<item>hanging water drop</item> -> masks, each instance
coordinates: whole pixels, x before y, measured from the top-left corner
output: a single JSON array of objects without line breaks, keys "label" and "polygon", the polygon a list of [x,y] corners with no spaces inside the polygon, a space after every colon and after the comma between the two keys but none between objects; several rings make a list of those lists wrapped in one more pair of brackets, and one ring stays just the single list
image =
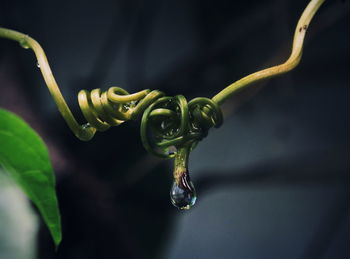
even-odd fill
[{"label": "hanging water drop", "polygon": [[40,65],[38,61],[36,64],[36,65],[39,69],[40,67]]},{"label": "hanging water drop", "polygon": [[190,178],[188,171],[184,171],[179,178],[180,179],[174,180],[170,193],[171,201],[174,206],[182,210],[187,210],[191,208],[195,203],[197,198],[195,189],[193,184]]}]

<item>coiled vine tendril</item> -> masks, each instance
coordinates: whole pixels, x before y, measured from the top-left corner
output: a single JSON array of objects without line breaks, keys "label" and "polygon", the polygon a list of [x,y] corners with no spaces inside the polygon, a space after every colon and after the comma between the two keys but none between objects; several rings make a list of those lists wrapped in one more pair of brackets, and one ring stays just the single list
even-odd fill
[{"label": "coiled vine tendril", "polygon": [[173,97],[168,97],[158,90],[144,90],[134,94],[130,94],[124,89],[117,87],[112,87],[102,93],[100,89],[95,89],[90,92],[86,90],[81,90],[78,95],[79,105],[84,116],[88,123],[83,126],[86,128],[92,128],[97,131],[104,131],[108,129],[112,126],[117,126],[128,120],[137,120],[142,113],[141,128],[141,140],[146,150],[159,157],[166,158],[174,157],[176,152],[168,152],[171,147],[175,150],[185,145],[190,145],[194,146],[199,141],[206,137],[210,128],[214,127],[218,127],[222,124],[223,116],[220,107],[210,99],[202,97],[193,99],[188,103],[185,97],[181,95]]},{"label": "coiled vine tendril", "polygon": [[164,97],[160,98],[150,105],[144,112],[141,123],[141,139],[146,150],[155,155],[165,158],[176,156],[170,152],[166,153],[163,152],[171,147],[180,148],[187,145],[191,145],[193,147],[208,134],[208,130],[212,127],[218,127],[222,124],[223,116],[220,107],[209,98],[196,98],[187,103],[186,98],[180,94],[174,97]]},{"label": "coiled vine tendril", "polygon": [[180,95],[173,97],[164,96],[164,93],[157,90],[145,90],[132,94],[119,87],[112,87],[102,93],[100,89],[95,89],[90,92],[86,90],[81,90],[78,95],[78,101],[82,112],[88,123],[81,125],[76,121],[61,93],[50,68],[44,51],[37,41],[25,34],[12,30],[0,27],[0,37],[16,41],[24,48],[33,50],[37,58],[39,67],[49,90],[59,110],[69,127],[78,138],[85,141],[90,140],[97,131],[104,131],[113,126],[117,126],[128,120],[135,120],[142,116],[140,131],[142,143],[147,151],[159,157],[166,158],[175,158],[174,175],[174,182],[170,193],[172,203],[180,209],[188,209],[193,205],[196,199],[196,194],[188,172],[188,160],[189,154],[199,141],[206,137],[210,128],[222,126],[223,118],[220,106],[226,100],[242,89],[258,81],[288,72],[297,66],[301,58],[304,38],[310,22],[316,12],[325,0],[311,0],[301,16],[295,30],[291,56],[282,64],[261,70],[244,77],[225,88],[211,99],[203,97],[196,98],[188,102],[184,96]]}]

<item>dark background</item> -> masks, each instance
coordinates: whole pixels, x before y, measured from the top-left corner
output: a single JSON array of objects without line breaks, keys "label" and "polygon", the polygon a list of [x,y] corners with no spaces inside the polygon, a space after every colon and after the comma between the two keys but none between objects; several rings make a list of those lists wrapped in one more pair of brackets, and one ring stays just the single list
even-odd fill
[{"label": "dark background", "polygon": [[[38,238],[38,258],[86,259],[101,258],[254,258],[350,258],[350,213],[349,209],[350,151],[350,84],[350,1],[326,1],[312,21],[307,33],[303,57],[299,66],[290,73],[253,86],[231,99],[223,108],[226,123],[219,129],[211,130],[208,137],[200,143],[190,157],[190,169],[198,194],[197,205],[191,211],[179,211],[170,204],[169,195],[173,163],[152,157],[142,147],[139,135],[139,122],[127,122],[104,133],[98,133],[91,142],[82,142],[74,137],[59,114],[46,88],[32,52],[20,48],[17,43],[0,39],[0,106],[20,115],[39,132],[49,147],[57,178],[57,188],[62,215],[63,242],[56,254],[48,232],[42,222]],[[222,0],[162,1],[158,0],[140,1],[36,1],[0,0],[0,25],[26,33],[40,42],[45,50],[56,78],[68,103],[83,123],[77,104],[77,94],[80,89],[108,88],[116,85],[133,92],[146,88],[163,90],[168,95],[184,94],[188,99],[199,96],[211,97],[230,83],[254,71],[283,62],[288,57],[296,22],[309,1],[303,0],[236,1]]]}]

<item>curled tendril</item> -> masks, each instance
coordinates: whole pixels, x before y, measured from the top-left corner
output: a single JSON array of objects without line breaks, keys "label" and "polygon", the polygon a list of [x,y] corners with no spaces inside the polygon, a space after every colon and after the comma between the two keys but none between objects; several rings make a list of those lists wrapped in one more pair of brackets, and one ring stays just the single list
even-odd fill
[{"label": "curled tendril", "polygon": [[112,87],[102,93],[100,89],[95,89],[90,92],[86,90],[81,90],[78,95],[79,105],[85,118],[89,122],[84,127],[91,127],[98,131],[104,131],[108,129],[112,126],[117,126],[128,120],[135,120],[143,113],[141,124],[141,136],[142,142],[147,151],[159,157],[168,158],[174,157],[175,153],[167,152],[171,146],[177,149],[185,145],[189,145],[194,146],[199,141],[206,137],[210,128],[214,127],[218,127],[222,124],[223,116],[220,107],[210,99],[202,97],[196,98],[188,103],[185,97],[181,95],[173,97],[164,97],[163,93],[159,91],[144,90],[130,95],[126,90],[118,87]]},{"label": "curled tendril", "polygon": [[82,126],[86,129],[97,131],[105,131],[112,126],[117,126],[128,120],[136,120],[143,114],[141,122],[141,140],[146,150],[159,157],[168,158],[174,157],[175,153],[168,152],[170,147],[180,148],[185,145],[195,146],[197,142],[206,137],[210,128],[214,127],[218,127],[222,124],[223,116],[220,107],[210,99],[202,97],[196,98],[188,103],[185,97],[181,95],[173,97],[165,97],[163,93],[157,90],[145,90],[132,94],[119,87],[112,87],[103,92],[99,89],[95,89],[90,92],[86,90],[81,90],[78,95],[78,99],[79,105],[84,116],[88,123]]},{"label": "curled tendril", "polygon": [[108,129],[112,126],[117,126],[124,122],[124,121],[137,119],[140,114],[153,102],[165,94],[156,90],[152,91],[148,90],[144,90],[133,94],[130,94],[125,90],[119,87],[112,87],[102,93],[100,89],[95,89],[90,92],[86,90],[81,90],[78,95],[78,99],[81,110],[90,127],[94,128],[98,131],[104,131]]},{"label": "curled tendril", "polygon": [[94,128],[98,131],[104,131],[108,129],[112,126],[117,126],[127,120],[135,120],[143,113],[141,124],[141,137],[144,147],[150,152],[160,157],[169,158],[174,156],[174,154],[169,154],[168,150],[171,146],[178,148],[186,144],[194,145],[200,140],[207,136],[208,130],[212,127],[218,127],[222,124],[223,118],[220,107],[210,99],[202,97],[194,99],[188,103],[184,96],[180,95],[173,97],[164,97],[163,93],[159,91],[144,90],[134,94],[130,94],[124,89],[117,87],[112,87],[102,93],[100,89],[95,89],[90,92],[86,90],[81,90],[78,95],[78,99],[80,107],[84,116],[88,122],[88,126]]},{"label": "curled tendril", "polygon": [[159,157],[168,158],[175,157],[174,153],[169,152],[170,147],[180,148],[187,145],[194,146],[208,134],[208,130],[212,127],[218,127],[222,124],[223,118],[222,112],[218,105],[214,103],[211,99],[202,97],[194,99],[188,103],[185,97],[181,95],[173,97],[163,97],[157,100],[153,103],[144,111],[141,123],[141,136],[142,142],[147,151]]},{"label": "curled tendril", "polygon": [[289,71],[296,67],[301,59],[304,39],[308,27],[314,15],[325,0],[311,0],[300,17],[295,30],[291,54],[287,60],[282,64],[261,70],[246,76],[226,87],[211,99],[202,97],[193,99],[188,104],[184,96],[179,95],[174,97],[164,97],[163,93],[159,91],[144,90],[130,95],[126,90],[118,87],[111,87],[106,92],[96,89],[90,92],[85,90],[80,91],[78,98],[80,107],[88,123],[81,125],[76,121],[61,93],[49,65],[44,51],[38,42],[29,36],[19,32],[0,27],[0,37],[16,41],[24,48],[33,50],[36,56],[41,71],[47,86],[59,110],[69,127],[78,138],[85,141],[90,140],[97,131],[104,131],[112,126],[116,126],[127,120],[135,120],[143,113],[141,124],[141,137],[143,144],[148,151],[158,156],[167,158],[177,156],[168,151],[172,147],[178,148],[188,151],[208,134],[208,130],[212,127],[219,127],[223,120],[220,106],[229,98],[242,89],[248,87],[254,83]]}]

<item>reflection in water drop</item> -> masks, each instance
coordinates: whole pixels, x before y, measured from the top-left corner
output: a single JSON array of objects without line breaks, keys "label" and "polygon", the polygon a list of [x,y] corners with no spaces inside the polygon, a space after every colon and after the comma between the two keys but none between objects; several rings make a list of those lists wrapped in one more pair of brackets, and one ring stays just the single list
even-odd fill
[{"label": "reflection in water drop", "polygon": [[183,210],[187,210],[191,208],[195,203],[197,198],[195,189],[193,184],[191,180],[190,179],[188,171],[185,171],[181,176],[179,180],[179,181],[174,180],[170,193],[171,201],[174,206],[178,208]]}]

